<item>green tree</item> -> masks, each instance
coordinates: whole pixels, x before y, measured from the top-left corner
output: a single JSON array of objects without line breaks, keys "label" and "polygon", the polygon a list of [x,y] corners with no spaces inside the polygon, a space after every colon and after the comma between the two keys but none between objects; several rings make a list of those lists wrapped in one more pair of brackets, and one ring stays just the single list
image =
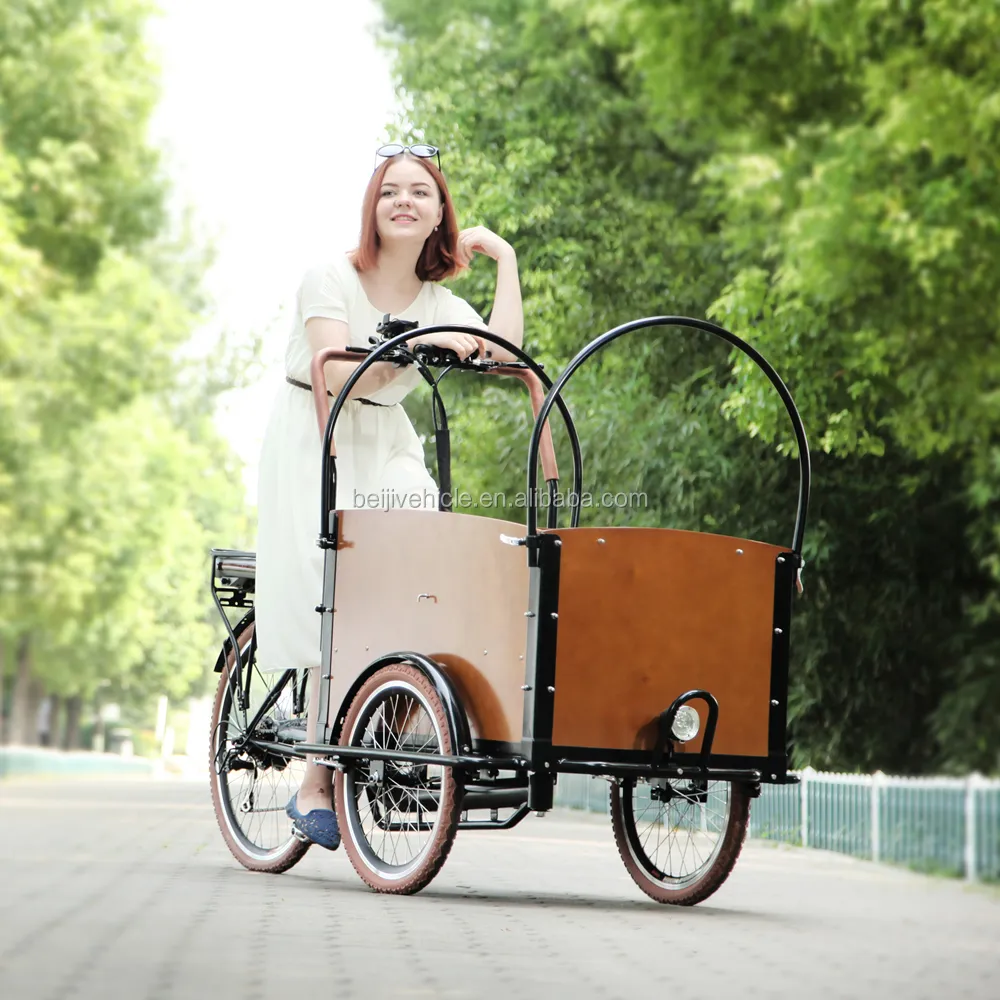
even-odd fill
[{"label": "green tree", "polygon": [[107,695],[139,700],[164,690],[177,696],[199,680],[212,645],[205,580],[207,549],[221,537],[236,544],[248,535],[236,462],[210,426],[211,405],[238,365],[251,360],[254,345],[202,361],[204,371],[179,360],[178,351],[207,313],[200,280],[210,258],[189,236],[169,225],[164,206],[169,187],[145,134],[159,83],[143,34],[151,6],[137,0],[17,0],[0,10],[0,636],[6,669],[15,668],[14,735],[30,739],[34,705],[45,692],[81,701],[105,685]]},{"label": "green tree", "polygon": [[[904,521],[909,531],[949,540],[932,565],[910,564],[921,584],[907,592],[908,616],[895,615],[890,586],[870,606],[873,615],[916,634],[942,589],[954,590],[946,620],[953,635],[933,644],[933,671],[916,671],[916,687],[926,690],[927,713],[915,713],[914,743],[937,737],[936,763],[994,769],[1000,761],[1000,738],[992,721],[1000,710],[1000,334],[995,303],[1000,293],[1000,196],[996,182],[1000,168],[1000,63],[992,43],[1000,26],[1000,9],[985,0],[867,1],[817,5],[802,1],[689,3],[630,0],[589,10],[594,28],[629,40],[630,60],[664,134],[687,133],[711,149],[702,172],[705,188],[721,206],[725,239],[738,271],[709,311],[772,357],[794,386],[821,450],[852,462],[837,463],[838,477],[859,460],[888,486],[870,516],[881,524]],[[788,444],[776,407],[747,366],[737,363],[727,408],[744,428],[784,447]],[[906,688],[900,684],[871,684],[870,709]],[[880,645],[862,645],[864,666],[874,667]],[[858,534],[847,527],[841,546],[858,543]],[[857,730],[863,720],[847,712],[846,725]],[[914,654],[903,641],[899,668]],[[929,506],[913,511],[916,496]]]},{"label": "green tree", "polygon": [[[587,2],[583,0],[520,0],[502,4],[434,0],[415,9],[399,0],[382,0],[399,83],[410,104],[402,129],[440,142],[465,226],[481,222],[501,232],[519,251],[531,352],[556,370],[592,336],[622,320],[652,313],[708,314],[761,349],[793,389],[814,447],[815,487],[807,546],[806,598],[796,604],[791,717],[798,763],[844,768],[996,767],[1000,748],[991,719],[1000,707],[996,644],[997,460],[996,206],[992,4],[864,1],[834,5],[752,0]],[[787,542],[794,489],[793,447],[777,397],[749,365],[698,339],[663,335],[627,341],[576,382],[569,397],[587,444],[587,483],[648,491],[650,508],[626,515],[632,523],[663,523]],[[500,481],[511,492],[522,482],[526,418],[499,420],[500,389],[463,402],[457,455],[472,492]],[[487,269],[479,268],[456,288],[485,308],[491,295]]]}]

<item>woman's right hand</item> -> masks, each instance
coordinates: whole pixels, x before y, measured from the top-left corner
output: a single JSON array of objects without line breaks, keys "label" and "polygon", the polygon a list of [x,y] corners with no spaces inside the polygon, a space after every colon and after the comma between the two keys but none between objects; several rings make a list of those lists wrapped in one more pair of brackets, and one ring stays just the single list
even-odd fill
[{"label": "woman's right hand", "polygon": [[486,344],[482,339],[465,333],[444,331],[422,335],[407,342],[411,348],[418,344],[427,344],[450,349],[456,352],[463,361],[477,349],[481,358],[486,358]]}]

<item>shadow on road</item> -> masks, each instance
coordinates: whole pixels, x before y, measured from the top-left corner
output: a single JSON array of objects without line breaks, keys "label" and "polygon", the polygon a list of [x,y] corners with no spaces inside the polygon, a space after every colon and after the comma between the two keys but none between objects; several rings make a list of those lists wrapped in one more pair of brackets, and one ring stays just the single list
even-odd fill
[{"label": "shadow on road", "polygon": [[[512,908],[584,910],[607,913],[619,912],[652,914],[658,911],[676,917],[684,915],[697,920],[748,919],[759,925],[802,927],[802,917],[787,918],[783,915],[755,910],[728,908],[709,901],[693,906],[682,907],[658,904],[638,893],[635,900],[581,893],[563,894],[547,892],[532,892],[528,893],[474,888],[467,886],[437,886],[432,885],[411,898],[416,901],[430,901],[472,909],[483,906]],[[309,874],[286,873],[283,877],[299,884],[310,883],[325,892],[359,894],[377,896],[359,880],[335,878],[331,879]],[[250,872],[232,871],[235,877],[256,877]]]}]

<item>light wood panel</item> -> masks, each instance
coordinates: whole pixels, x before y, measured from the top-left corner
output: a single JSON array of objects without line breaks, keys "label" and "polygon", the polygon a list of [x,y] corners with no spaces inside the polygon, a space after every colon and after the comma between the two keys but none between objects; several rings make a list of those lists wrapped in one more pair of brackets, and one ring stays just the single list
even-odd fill
[{"label": "light wood panel", "polygon": [[500,542],[501,533],[521,538],[525,535],[524,525],[480,516],[419,510],[351,510],[342,513],[335,597],[333,677],[331,692],[331,713],[335,713],[358,672],[382,653],[403,650],[419,651],[443,663],[456,684],[476,736],[515,743],[521,740],[527,621],[528,577],[526,550]]}]

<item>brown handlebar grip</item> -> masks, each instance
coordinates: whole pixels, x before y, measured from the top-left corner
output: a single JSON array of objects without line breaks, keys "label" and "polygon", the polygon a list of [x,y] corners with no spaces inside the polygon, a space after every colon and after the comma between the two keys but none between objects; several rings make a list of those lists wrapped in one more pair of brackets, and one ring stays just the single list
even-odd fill
[{"label": "brown handlebar grip", "polygon": [[[322,440],[325,433],[330,413],[329,395],[327,390],[325,376],[325,365],[331,360],[358,360],[357,353],[344,351],[343,349],[332,347],[327,347],[319,350],[313,357],[310,367],[310,380],[317,416],[320,436]],[[336,457],[335,444],[331,437],[330,455]]]},{"label": "brown handlebar grip", "polygon": [[[497,374],[509,375],[520,379],[528,388],[533,412],[536,420],[545,397],[545,392],[543,384],[538,376],[533,372],[527,369],[513,368],[498,368],[493,370]],[[551,427],[547,419],[542,431],[540,443],[540,457],[542,465],[543,475],[546,481],[559,479],[558,469],[551,432]]]}]

